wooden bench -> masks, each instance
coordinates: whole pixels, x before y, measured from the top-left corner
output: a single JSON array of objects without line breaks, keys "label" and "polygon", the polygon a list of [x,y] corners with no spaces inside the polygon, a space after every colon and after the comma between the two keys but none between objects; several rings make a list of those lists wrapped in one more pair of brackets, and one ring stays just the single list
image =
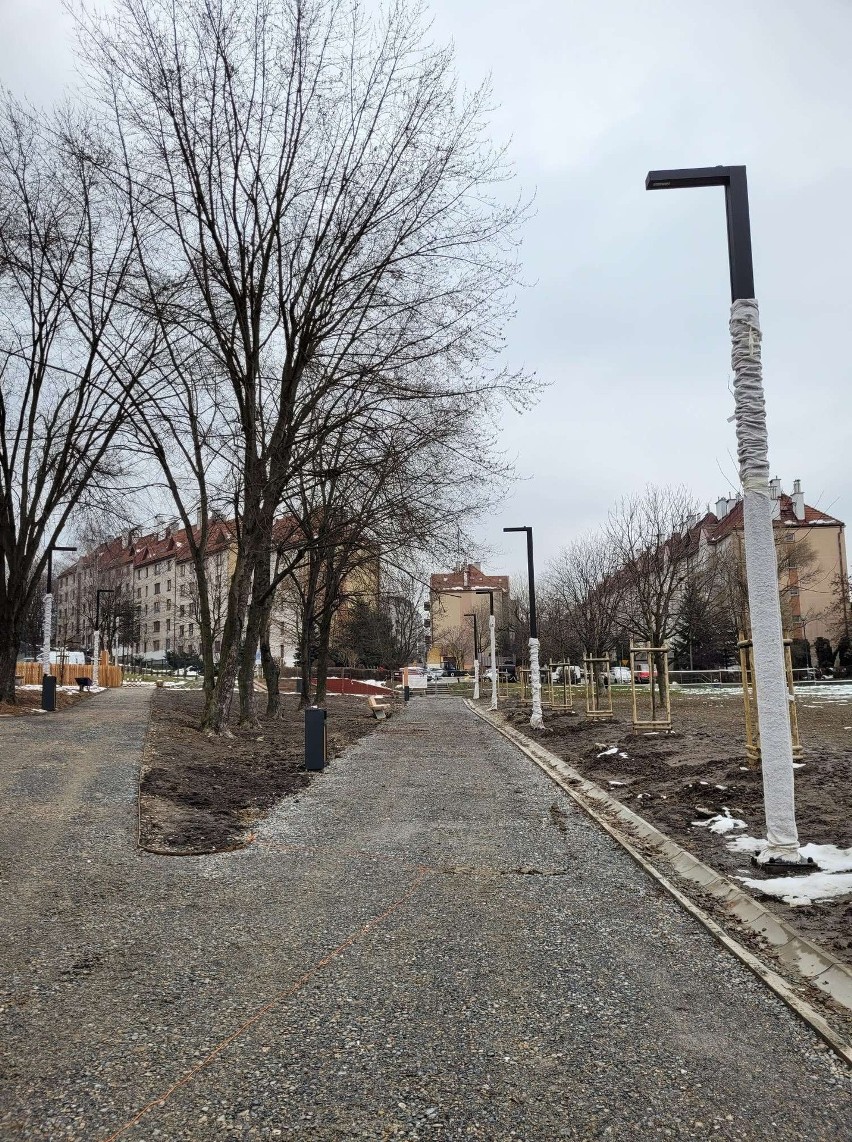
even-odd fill
[{"label": "wooden bench", "polygon": [[391,705],[389,701],[377,696],[370,696],[368,699],[368,705],[377,720],[383,720],[389,716],[391,712]]}]

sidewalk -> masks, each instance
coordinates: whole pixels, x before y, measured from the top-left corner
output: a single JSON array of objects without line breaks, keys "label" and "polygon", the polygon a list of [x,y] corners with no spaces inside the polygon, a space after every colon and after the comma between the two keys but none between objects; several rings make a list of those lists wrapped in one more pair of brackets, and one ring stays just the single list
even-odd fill
[{"label": "sidewalk", "polygon": [[[247,851],[214,858],[159,858],[134,850],[135,778],[147,711],[144,690],[111,691],[60,720],[11,719],[0,725],[3,962],[12,976],[4,998],[0,1137],[43,1139],[200,1140],[230,1138],[359,1139],[635,1139],[852,1140],[850,1076],[801,1022],[654,884],[514,747],[456,701],[418,700],[340,758],[300,797],[283,804]],[[54,733],[61,724],[74,739],[71,758]]]}]

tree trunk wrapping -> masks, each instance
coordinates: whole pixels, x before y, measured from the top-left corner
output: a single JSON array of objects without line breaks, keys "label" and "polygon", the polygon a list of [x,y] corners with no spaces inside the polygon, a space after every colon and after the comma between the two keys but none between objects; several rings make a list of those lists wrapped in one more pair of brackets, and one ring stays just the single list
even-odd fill
[{"label": "tree trunk wrapping", "polygon": [[43,675],[50,675],[50,655],[52,620],[52,594],[49,593],[45,595],[44,603],[43,626],[42,663]]},{"label": "tree trunk wrapping", "polygon": [[100,635],[99,628],[94,628],[93,633],[93,653],[92,676],[92,687],[99,687],[99,664],[100,642]]},{"label": "tree trunk wrapping", "polygon": [[539,639],[530,637],[529,642],[530,676],[532,695],[532,711],[530,721],[531,728],[543,728],[543,719],[541,697],[541,683],[539,657]]},{"label": "tree trunk wrapping", "polygon": [[730,323],[738,457],[744,497],[744,529],[746,570],[756,685],[766,823],[768,845],[758,858],[762,863],[773,857],[798,860],[799,844],[795,815],[793,761],[778,578],[769,483],[768,441],[762,375],[758,303],[753,299],[739,299],[732,304]]},{"label": "tree trunk wrapping", "polygon": [[489,616],[489,628],[490,650],[491,667],[490,671],[491,683],[491,697],[490,708],[493,712],[497,710],[497,678],[496,655],[496,622],[494,614]]}]

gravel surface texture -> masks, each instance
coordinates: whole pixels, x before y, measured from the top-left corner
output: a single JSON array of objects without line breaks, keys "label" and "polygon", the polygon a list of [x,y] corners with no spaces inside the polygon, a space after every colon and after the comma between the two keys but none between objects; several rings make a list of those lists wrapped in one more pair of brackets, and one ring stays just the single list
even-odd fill
[{"label": "gravel surface texture", "polygon": [[58,718],[0,722],[3,990],[0,1130],[3,1138],[174,1141],[234,1138],[359,1139],[615,1139],[676,1138],[852,1140],[852,1094],[848,1072],[788,1009],[671,900],[513,746],[456,701],[419,700],[345,753],[303,793],[282,803],[247,850],[211,858],[158,857],[136,851],[136,778],[148,711],[145,691],[110,691]]}]

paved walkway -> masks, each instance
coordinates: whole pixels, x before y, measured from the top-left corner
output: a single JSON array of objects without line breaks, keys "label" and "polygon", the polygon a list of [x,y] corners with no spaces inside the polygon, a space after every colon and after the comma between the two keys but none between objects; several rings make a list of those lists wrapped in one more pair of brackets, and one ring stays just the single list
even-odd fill
[{"label": "paved walkway", "polygon": [[127,688],[84,703],[62,718],[0,721],[3,997],[0,1137],[34,1139],[199,1140],[230,1138],[361,1139],[626,1139],[852,1140],[852,1102],[848,1075],[798,1019],[658,889],[525,758],[457,702],[420,700],[356,746],[261,828],[257,844],[237,855],[169,859],[137,853],[134,845],[136,771],[147,718],[147,693]]}]

